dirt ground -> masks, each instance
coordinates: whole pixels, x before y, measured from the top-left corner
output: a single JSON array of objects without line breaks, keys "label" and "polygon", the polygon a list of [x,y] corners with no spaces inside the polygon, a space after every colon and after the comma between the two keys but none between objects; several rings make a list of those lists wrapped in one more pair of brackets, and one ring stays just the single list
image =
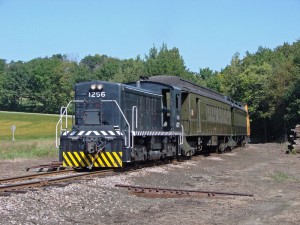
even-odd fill
[{"label": "dirt ground", "polygon": [[[286,145],[280,144],[251,144],[243,148],[238,148],[224,154],[212,154],[208,156],[197,156],[190,160],[174,164],[146,168],[112,177],[96,178],[92,180],[71,184],[65,187],[57,187],[6,197],[0,197],[0,224],[206,224],[250,224],[300,224],[300,155],[285,154]],[[146,186],[227,192],[250,193],[254,197],[234,197],[230,196],[219,198],[208,197],[154,198],[138,197],[126,189],[118,188],[113,185],[118,183]],[[0,164],[1,177],[25,174],[24,165],[41,164],[48,160],[39,161],[24,160],[13,162],[6,161]]]},{"label": "dirt ground", "polygon": [[0,160],[0,179],[4,178],[27,175],[36,173],[37,172],[32,169],[28,171],[27,172],[26,168],[39,165],[45,165],[49,164],[54,161],[58,160],[54,158],[47,158],[43,159],[35,159],[37,160],[29,159],[25,159],[5,160]]}]

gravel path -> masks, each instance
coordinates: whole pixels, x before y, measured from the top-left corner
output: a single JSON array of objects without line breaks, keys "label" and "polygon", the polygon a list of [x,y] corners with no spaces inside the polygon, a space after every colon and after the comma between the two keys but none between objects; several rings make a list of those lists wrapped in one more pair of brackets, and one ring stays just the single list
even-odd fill
[{"label": "gravel path", "polygon": [[[98,178],[71,184],[65,187],[54,187],[18,195],[13,195],[9,197],[0,197],[0,224],[149,224],[252,224],[300,224],[300,160],[299,155],[285,155],[285,145],[273,144],[252,144],[243,148],[239,148],[225,154],[213,154],[209,156],[198,156],[190,160],[179,163],[147,168],[112,177]],[[126,189],[113,187],[116,184],[128,184],[171,188],[192,189],[215,191],[252,193],[255,197],[234,197],[210,198],[206,197],[160,198],[151,198],[139,197],[133,194]],[[10,162],[12,172],[8,175],[17,175],[21,168],[18,162]],[[0,167],[1,171],[6,171],[8,167],[2,164]],[[2,173],[2,177],[6,176]]]}]

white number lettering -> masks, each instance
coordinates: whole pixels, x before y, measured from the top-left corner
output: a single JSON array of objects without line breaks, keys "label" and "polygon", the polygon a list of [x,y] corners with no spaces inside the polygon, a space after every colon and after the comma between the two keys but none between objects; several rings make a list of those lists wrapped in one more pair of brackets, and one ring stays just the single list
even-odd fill
[{"label": "white number lettering", "polygon": [[91,98],[95,97],[97,98],[104,97],[105,97],[105,92],[89,92],[89,97],[93,97]]}]

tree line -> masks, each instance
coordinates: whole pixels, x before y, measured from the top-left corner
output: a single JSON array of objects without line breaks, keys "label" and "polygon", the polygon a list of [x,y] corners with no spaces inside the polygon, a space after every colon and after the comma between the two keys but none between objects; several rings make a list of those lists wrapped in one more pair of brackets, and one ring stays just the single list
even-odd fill
[{"label": "tree line", "polygon": [[196,72],[191,71],[187,68],[178,48],[174,47],[170,49],[164,43],[159,49],[153,46],[143,58],[138,56],[134,59],[120,59],[99,54],[86,56],[79,63],[73,60],[67,55],[57,54],[50,57],[38,58],[26,62],[20,61],[14,61],[8,62],[4,59],[0,59],[0,109],[8,111],[38,112],[43,113],[59,113],[60,107],[67,104],[74,96],[73,88],[76,83],[89,80],[102,80],[116,82],[128,82],[138,80],[140,76],[163,75],[170,75],[179,76],[183,78],[212,89],[249,105],[249,112],[251,119],[252,135],[253,139],[267,141],[282,140],[289,129],[300,122],[300,40],[291,44],[286,43],[274,49],[259,47],[255,53],[247,52],[242,59],[237,52],[232,58],[229,64],[220,71],[214,71],[209,68],[201,68]]}]

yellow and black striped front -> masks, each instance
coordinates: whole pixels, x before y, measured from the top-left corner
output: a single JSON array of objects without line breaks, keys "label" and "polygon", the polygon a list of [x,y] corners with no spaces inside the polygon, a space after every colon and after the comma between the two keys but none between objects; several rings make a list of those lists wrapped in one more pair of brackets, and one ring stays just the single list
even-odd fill
[{"label": "yellow and black striped front", "polygon": [[87,154],[83,152],[63,152],[63,166],[77,167],[81,167],[84,168],[89,167],[93,164],[93,167],[121,167],[123,166],[122,161],[122,152],[102,152],[97,155],[93,154]]}]

